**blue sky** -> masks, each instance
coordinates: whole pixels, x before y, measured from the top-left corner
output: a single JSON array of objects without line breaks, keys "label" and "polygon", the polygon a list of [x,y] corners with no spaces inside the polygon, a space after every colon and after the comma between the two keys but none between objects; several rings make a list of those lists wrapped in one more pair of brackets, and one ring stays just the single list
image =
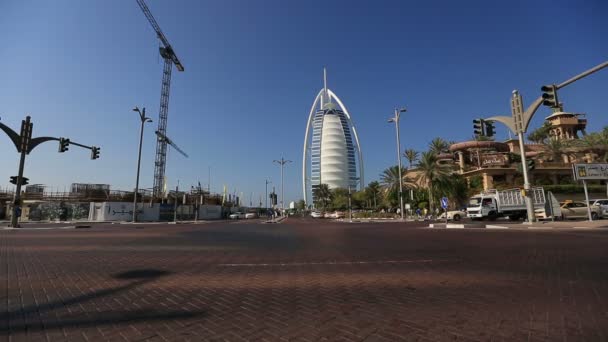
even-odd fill
[{"label": "blue sky", "polygon": [[[519,89],[528,105],[540,92],[540,85],[559,82],[608,59],[607,1],[284,1],[274,0],[170,1],[148,0],[148,5],[186,68],[184,73],[173,72],[167,134],[191,156],[188,160],[170,151],[167,170],[169,185],[206,183],[210,165],[212,190],[220,192],[223,184],[259,199],[266,177],[279,185],[280,169],[271,161],[282,156],[295,162],[285,168],[286,201],[301,199],[301,164],[304,130],[310,106],[322,84],[322,68],[327,65],[329,86],[343,100],[352,115],[360,137],[365,159],[366,182],[376,178],[383,169],[396,163],[394,127],[385,122],[396,105],[409,108],[402,120],[402,146],[423,150],[434,136],[461,142],[472,135],[472,118],[509,113],[509,97],[513,89]],[[139,123],[132,106],[145,106],[155,123],[146,128],[142,166],[142,186],[151,188],[162,69],[156,36],[134,0],[83,1],[71,0],[43,1],[0,1],[0,32],[4,32],[0,53],[0,115],[2,122],[16,129],[26,114],[32,115],[35,136],[65,136],[82,143],[101,146],[101,160],[89,160],[89,152],[72,147],[67,153],[57,154],[57,143],[42,144],[28,157],[25,174],[34,183],[42,183],[61,190],[73,182],[111,183],[113,189],[132,189],[134,185]],[[591,132],[608,124],[605,106],[608,69],[559,91],[567,111],[587,113]],[[18,156],[8,137],[0,136],[0,187],[9,186],[9,177],[17,173]],[[537,113],[531,127],[537,127],[549,112],[545,107]],[[499,127],[498,138],[507,138],[507,130]]]}]

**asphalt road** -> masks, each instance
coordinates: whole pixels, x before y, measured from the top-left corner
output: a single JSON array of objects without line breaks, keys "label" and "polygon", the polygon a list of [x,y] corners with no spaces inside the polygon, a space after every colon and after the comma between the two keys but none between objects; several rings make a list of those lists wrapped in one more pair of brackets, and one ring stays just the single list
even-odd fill
[{"label": "asphalt road", "polygon": [[424,223],[345,223],[290,218],[279,225],[247,221],[210,223],[194,225],[181,224],[95,225],[88,229],[0,230],[0,341],[54,341],[147,340],[151,341],[212,340],[296,340],[306,341],[331,340],[380,341],[408,340],[444,341],[595,341],[608,340],[608,230],[563,230],[545,231],[470,229],[454,230],[419,228]]}]

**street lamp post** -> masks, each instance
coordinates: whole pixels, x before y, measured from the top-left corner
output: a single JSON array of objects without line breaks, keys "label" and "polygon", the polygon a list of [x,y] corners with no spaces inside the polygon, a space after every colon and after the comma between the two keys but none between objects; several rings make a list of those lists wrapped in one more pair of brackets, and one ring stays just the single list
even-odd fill
[{"label": "street lamp post", "polygon": [[141,160],[142,146],[143,140],[144,124],[147,122],[152,122],[152,119],[145,116],[145,107],[140,110],[137,106],[132,110],[138,113],[141,121],[140,134],[137,166],[136,183],[134,195],[133,206],[133,222],[137,222],[137,197],[139,189],[140,166]]},{"label": "street lamp post", "polygon": [[276,163],[280,165],[281,169],[281,207],[283,213],[284,211],[284,182],[283,173],[284,165],[293,161],[289,160],[285,160],[282,156],[280,160],[274,160],[273,163]]},{"label": "street lamp post", "polygon": [[266,211],[268,211],[268,184],[271,184],[272,182],[268,180],[265,180],[265,184],[266,198],[265,203]]},{"label": "street lamp post", "polygon": [[406,108],[395,108],[394,113],[394,117],[388,120],[389,123],[395,123],[396,129],[397,147],[398,165],[399,187],[400,214],[402,221],[404,218],[404,202],[403,202],[402,168],[400,148],[400,129],[399,125],[400,115],[402,112],[406,112]]}]

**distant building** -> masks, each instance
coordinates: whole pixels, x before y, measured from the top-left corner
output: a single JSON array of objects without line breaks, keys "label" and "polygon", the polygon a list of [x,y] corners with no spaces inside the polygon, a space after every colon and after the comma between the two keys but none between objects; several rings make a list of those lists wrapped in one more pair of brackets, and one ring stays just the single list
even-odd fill
[{"label": "distant building", "polygon": [[[312,194],[315,188],[322,184],[327,184],[330,189],[341,188],[350,188],[355,189],[364,187],[363,168],[363,158],[357,134],[349,112],[339,98],[327,87],[326,74],[324,69],[324,87],[319,92],[312,105],[307,124],[304,143],[303,160],[303,195],[305,202],[309,205],[309,198],[313,199]],[[312,138],[310,132],[312,126]]]},{"label": "distant building", "polygon": [[[449,148],[449,153],[444,153],[439,155],[440,162],[451,164],[469,181],[476,177],[480,178],[484,190],[495,188],[522,187],[523,181],[520,159],[521,153],[518,140],[512,139],[503,142],[495,141],[467,141],[454,143]],[[590,149],[567,147],[557,153],[548,150],[547,144],[535,143],[526,143],[526,158],[535,162],[535,168],[528,174],[533,185],[548,185],[569,184],[572,179],[572,164],[594,162],[596,157]],[[561,112],[554,113],[546,118],[546,122],[550,123],[548,139],[569,142],[579,139],[578,131],[585,135],[587,121],[584,114]]]}]

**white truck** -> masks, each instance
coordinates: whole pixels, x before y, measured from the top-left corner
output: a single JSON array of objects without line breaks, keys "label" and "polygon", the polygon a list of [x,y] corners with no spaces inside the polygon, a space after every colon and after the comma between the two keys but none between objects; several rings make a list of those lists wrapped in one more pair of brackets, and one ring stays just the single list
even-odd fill
[{"label": "white truck", "polygon": [[[494,220],[499,217],[507,217],[512,220],[518,220],[526,217],[527,213],[524,197],[521,189],[498,190],[492,189],[476,195],[470,198],[467,207],[467,216],[474,220],[481,220],[485,219]],[[546,202],[545,193],[543,187],[537,187],[529,190],[533,203],[534,209],[544,209]]]}]

